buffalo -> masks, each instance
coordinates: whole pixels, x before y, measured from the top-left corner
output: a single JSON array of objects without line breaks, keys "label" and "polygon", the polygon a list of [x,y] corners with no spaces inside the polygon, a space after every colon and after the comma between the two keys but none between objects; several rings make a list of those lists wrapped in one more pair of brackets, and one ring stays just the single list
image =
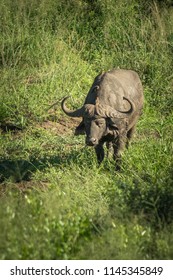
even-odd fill
[{"label": "buffalo", "polygon": [[97,75],[88,93],[83,106],[75,111],[68,109],[65,103],[68,97],[62,98],[61,107],[65,114],[71,117],[82,117],[82,121],[75,130],[75,135],[86,134],[86,145],[94,147],[97,157],[99,165],[104,160],[104,150],[103,145],[106,143],[107,148],[113,150],[113,157],[116,162],[117,169],[119,169],[121,156],[123,150],[125,146],[128,147],[128,144],[134,132],[136,124],[142,112],[144,100],[142,83],[137,73],[132,70],[114,69]]}]

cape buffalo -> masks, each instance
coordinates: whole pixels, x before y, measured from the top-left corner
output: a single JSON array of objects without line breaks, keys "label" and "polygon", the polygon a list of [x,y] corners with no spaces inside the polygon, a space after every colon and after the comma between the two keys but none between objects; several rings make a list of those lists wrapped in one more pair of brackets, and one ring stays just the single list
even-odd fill
[{"label": "cape buffalo", "polygon": [[63,98],[61,105],[63,111],[70,117],[82,117],[82,121],[76,129],[75,133],[76,135],[86,133],[86,145],[90,146],[94,146],[99,164],[104,158],[104,151],[103,144],[106,143],[107,148],[113,147],[113,157],[117,163],[117,167],[119,167],[119,163],[122,151],[125,145],[128,146],[128,143],[133,134],[135,126],[142,112],[144,98],[142,84],[138,75],[135,71],[119,69],[115,69],[99,74],[95,79],[88,93],[83,106],[75,111],[70,110],[66,107],[65,102],[68,97]]}]

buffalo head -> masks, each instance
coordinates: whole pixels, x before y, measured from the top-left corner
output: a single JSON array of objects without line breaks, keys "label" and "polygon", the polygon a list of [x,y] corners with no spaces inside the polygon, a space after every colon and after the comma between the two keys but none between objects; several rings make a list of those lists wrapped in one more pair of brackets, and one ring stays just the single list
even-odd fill
[{"label": "buffalo head", "polygon": [[130,109],[127,111],[122,112],[122,111],[117,110],[108,105],[104,105],[99,102],[98,97],[96,100],[95,104],[85,104],[80,108],[74,111],[70,110],[66,107],[65,102],[66,101],[68,97],[66,97],[62,100],[61,105],[62,109],[65,113],[66,114],[71,117],[82,117],[83,119],[78,128],[82,131],[82,129],[85,130],[86,136],[86,144],[89,146],[97,146],[102,138],[107,135],[115,137],[118,135],[118,129],[112,120],[116,119],[117,120],[126,118],[130,116],[135,109],[135,106],[133,102],[132,102],[128,99],[124,97],[122,98],[125,100],[130,104]]}]

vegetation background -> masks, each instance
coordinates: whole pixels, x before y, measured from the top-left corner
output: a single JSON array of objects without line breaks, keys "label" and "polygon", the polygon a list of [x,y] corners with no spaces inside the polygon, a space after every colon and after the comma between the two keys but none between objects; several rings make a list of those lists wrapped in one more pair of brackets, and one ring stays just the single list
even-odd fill
[{"label": "vegetation background", "polygon": [[[172,158],[173,120],[172,99],[173,76],[173,2],[169,0],[165,1],[121,0],[29,0],[0,0],[0,119],[0,259],[173,259],[173,165]],[[85,148],[83,136],[73,137],[73,131],[78,121],[67,118],[62,114],[59,103],[48,111],[49,106],[68,94],[72,95],[71,106],[75,108],[82,104],[94,78],[99,72],[118,67],[137,70],[144,85],[145,103],[144,112],[138,124],[137,131],[129,149],[124,152],[121,172],[115,172],[113,160],[107,158],[98,169],[93,149]]]}]

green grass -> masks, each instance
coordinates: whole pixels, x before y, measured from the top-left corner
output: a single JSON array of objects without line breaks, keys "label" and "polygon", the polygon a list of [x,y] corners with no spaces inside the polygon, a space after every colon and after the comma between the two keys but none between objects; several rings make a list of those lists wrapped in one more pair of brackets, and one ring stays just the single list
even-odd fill
[{"label": "green grass", "polygon": [[[173,130],[172,100],[173,26],[173,11],[170,1],[139,1],[135,0],[111,1],[64,0],[34,1],[0,0],[1,9],[0,14],[0,73],[1,77],[0,100],[0,259],[173,259],[173,252],[173,191],[172,160],[173,148],[172,144]],[[73,137],[73,131],[76,125],[60,111],[60,101],[63,96],[71,95],[71,106],[77,108],[82,104],[94,78],[98,73],[116,67],[137,70],[144,86],[145,106],[143,114],[138,124],[136,133],[128,150],[124,151],[121,172],[115,172],[113,159],[105,159],[102,165],[98,168],[94,150],[85,147],[83,136]],[[55,108],[48,110],[49,106],[59,100]]]}]

